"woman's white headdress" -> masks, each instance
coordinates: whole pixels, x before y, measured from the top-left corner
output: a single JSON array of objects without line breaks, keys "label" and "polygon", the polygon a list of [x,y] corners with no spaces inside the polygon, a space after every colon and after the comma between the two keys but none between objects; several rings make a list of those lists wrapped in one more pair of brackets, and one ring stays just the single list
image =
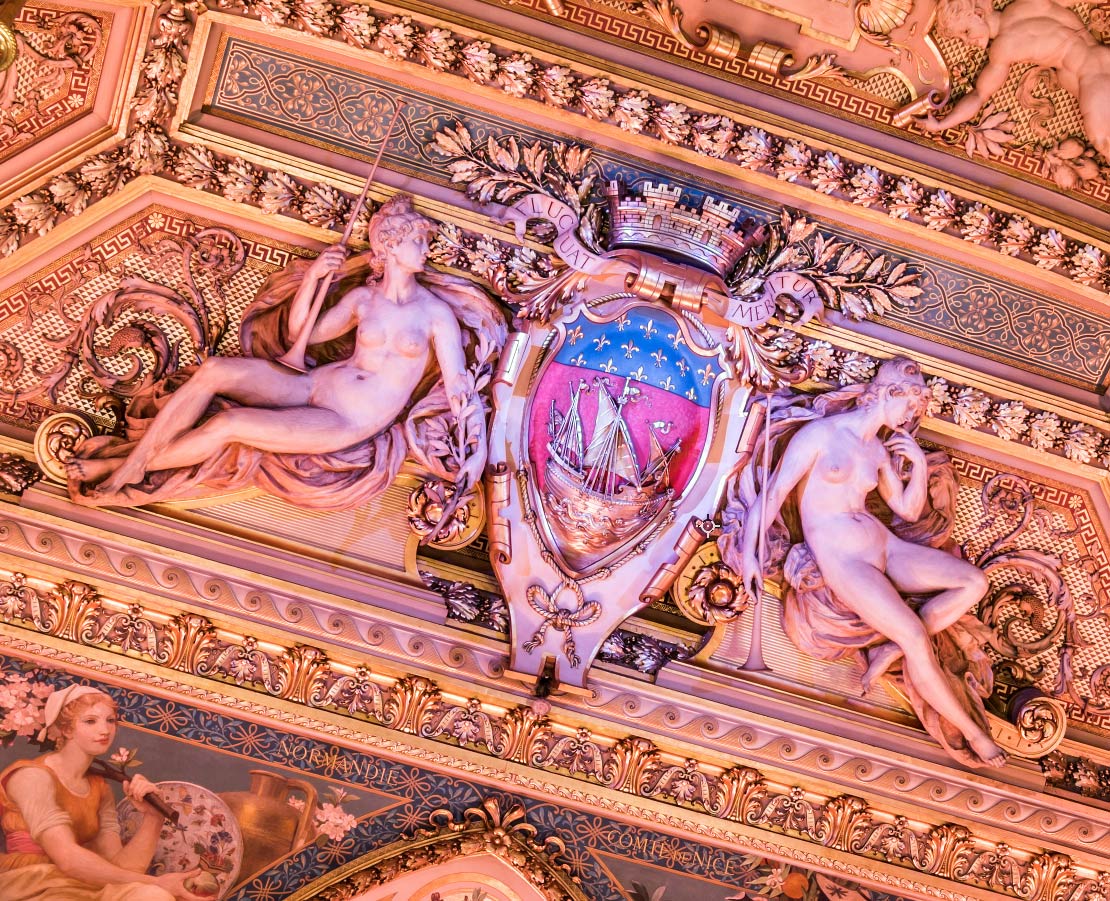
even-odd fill
[{"label": "woman's white headdress", "polygon": [[46,741],[50,727],[54,724],[63,708],[69,703],[83,696],[90,694],[104,694],[101,690],[90,686],[76,684],[72,684],[63,689],[54,691],[47,699],[44,706],[44,724],[38,735],[38,742]]}]

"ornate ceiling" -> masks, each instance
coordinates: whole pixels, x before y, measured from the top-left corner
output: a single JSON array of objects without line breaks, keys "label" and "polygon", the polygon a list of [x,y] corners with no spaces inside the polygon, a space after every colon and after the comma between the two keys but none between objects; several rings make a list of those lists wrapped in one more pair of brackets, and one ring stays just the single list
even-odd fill
[{"label": "ornate ceiling", "polygon": [[[46,481],[29,488],[8,472],[12,503],[0,508],[0,616],[13,653],[209,705],[289,727],[488,785],[506,779],[528,796],[808,867],[914,897],[1105,898],[1110,789],[1109,424],[1098,402],[1110,387],[1110,163],[1104,112],[1110,92],[1110,6],[1016,0],[1004,7],[989,53],[1015,62],[969,120],[930,133],[980,81],[988,56],[929,2],[525,0],[509,3],[162,2],[24,4],[15,23],[20,56],[0,77],[0,411],[7,451],[29,458],[37,425],[57,411],[80,411],[95,430],[116,428],[124,399],[194,357],[239,354],[238,321],[267,276],[337,240],[372,160],[382,153],[372,201],[406,190],[441,227],[431,249],[436,266],[490,285],[520,289],[556,268],[551,233],[519,238],[497,209],[525,191],[557,185],[589,207],[609,184],[674,186],[684,204],[727,203],[790,251],[789,266],[761,258],[761,279],[788,272],[816,286],[824,315],[778,325],[769,346],[808,371],[807,391],[870,380],[880,360],[900,351],[922,363],[931,399],[921,439],[950,453],[959,480],[953,540],[992,580],[977,617],[989,631],[999,716],[1021,688],[1034,687],[1066,710],[1068,735],[1055,751],[987,775],[957,766],[924,734],[897,694],[879,686],[862,697],[854,665],[801,659],[770,610],[764,618],[768,673],[738,670],[751,647],[751,618],[716,622],[689,578],[622,625],[602,645],[588,688],[535,700],[536,686],[506,674],[511,604],[488,561],[492,533],[463,548],[427,548],[409,525],[428,508],[419,467],[410,465],[388,492],[354,512],[307,513],[256,492],[127,512],[76,508]],[[1077,72],[1019,41],[1034,2],[1049,6]]]}]

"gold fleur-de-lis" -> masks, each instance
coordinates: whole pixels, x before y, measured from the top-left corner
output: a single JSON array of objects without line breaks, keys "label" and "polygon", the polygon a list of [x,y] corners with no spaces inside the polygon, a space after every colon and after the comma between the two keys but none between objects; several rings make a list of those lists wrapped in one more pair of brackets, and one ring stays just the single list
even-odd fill
[{"label": "gold fleur-de-lis", "polygon": [[624,352],[624,357],[630,359],[641,349],[630,339],[629,341],[621,345],[621,348]]},{"label": "gold fleur-de-lis", "polygon": [[600,365],[599,368],[607,373],[613,373],[617,368],[614,364],[611,356],[608,361],[604,364]]},{"label": "gold fleur-de-lis", "polygon": [[687,363],[685,359],[679,358],[675,365],[679,372],[681,376],[685,376],[690,368],[689,364]]},{"label": "gold fleur-de-lis", "polygon": [[656,349],[651,355],[656,368],[662,368],[663,363],[669,358],[663,353],[662,349]]},{"label": "gold fleur-de-lis", "polygon": [[584,338],[584,333],[582,328],[579,324],[567,334],[567,339],[570,345],[573,346],[580,340]]},{"label": "gold fleur-de-lis", "polygon": [[646,323],[640,325],[640,330],[643,332],[646,339],[650,340],[654,334],[658,333],[659,329],[654,326],[653,320],[649,319]]},{"label": "gold fleur-de-lis", "polygon": [[612,343],[604,333],[593,339],[596,351],[600,351]]},{"label": "gold fleur-de-lis", "polygon": [[713,369],[711,363],[707,362],[705,368],[697,370],[697,374],[701,377],[701,385],[708,385],[716,374]]}]

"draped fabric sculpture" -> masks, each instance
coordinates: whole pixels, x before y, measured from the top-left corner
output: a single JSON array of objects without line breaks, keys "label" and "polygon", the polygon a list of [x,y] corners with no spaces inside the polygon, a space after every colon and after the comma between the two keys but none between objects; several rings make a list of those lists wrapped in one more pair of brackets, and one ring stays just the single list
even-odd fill
[{"label": "draped fabric sculpture", "polygon": [[[507,335],[503,317],[493,301],[469,282],[427,270],[428,237],[436,225],[413,210],[411,198],[402,194],[388,201],[370,220],[370,251],[348,258],[342,245],[327,249],[310,265],[299,263],[270,278],[243,317],[240,335],[244,358],[209,358],[200,367],[182,371],[134,399],[128,410],[125,437],[108,436],[86,440],[68,465],[70,493],[77,502],[96,505],[136,505],[162,500],[194,498],[254,485],[305,508],[339,509],[357,506],[388,486],[408,456],[435,476],[455,481],[459,498],[480,479],[486,458],[485,409],[476,386],[485,377]],[[316,364],[302,374],[273,361],[308,327]],[[332,291],[339,299],[313,323],[306,318],[317,284],[338,274]]]},{"label": "draped fabric sculpture", "polygon": [[[872,382],[848,387],[818,397],[792,396],[774,399],[770,437],[773,453],[769,479],[750,465],[731,482],[720,544],[724,561],[742,576],[748,591],[758,591],[764,575],[784,578],[783,629],[802,652],[830,661],[859,653],[865,666],[864,688],[888,672],[903,690],[925,727],[954,757],[972,765],[1001,765],[1006,757],[989,735],[983,701],[993,686],[990,663],[982,649],[983,626],[968,613],[988,588],[984,573],[946,548],[953,523],[956,478],[944,454],[925,455],[911,435],[927,401],[924,382],[916,363],[900,358],[883,363]],[[763,531],[769,556],[761,574],[757,548]]]}]

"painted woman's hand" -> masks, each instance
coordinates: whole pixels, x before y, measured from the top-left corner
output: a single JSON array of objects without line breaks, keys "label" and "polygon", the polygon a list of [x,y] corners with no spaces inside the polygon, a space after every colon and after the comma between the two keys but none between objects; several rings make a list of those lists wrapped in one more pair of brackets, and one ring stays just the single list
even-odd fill
[{"label": "painted woman's hand", "polygon": [[203,871],[198,868],[187,872],[166,873],[156,877],[155,884],[172,895],[178,901],[213,901],[217,894],[201,895],[195,893],[185,886],[190,881],[201,875]]},{"label": "painted woman's hand", "polygon": [[138,811],[145,816],[156,817],[161,821],[162,815],[145,800],[148,795],[157,794],[157,789],[146,777],[140,774],[136,774],[123,783],[124,792],[127,798],[132,801]]}]

